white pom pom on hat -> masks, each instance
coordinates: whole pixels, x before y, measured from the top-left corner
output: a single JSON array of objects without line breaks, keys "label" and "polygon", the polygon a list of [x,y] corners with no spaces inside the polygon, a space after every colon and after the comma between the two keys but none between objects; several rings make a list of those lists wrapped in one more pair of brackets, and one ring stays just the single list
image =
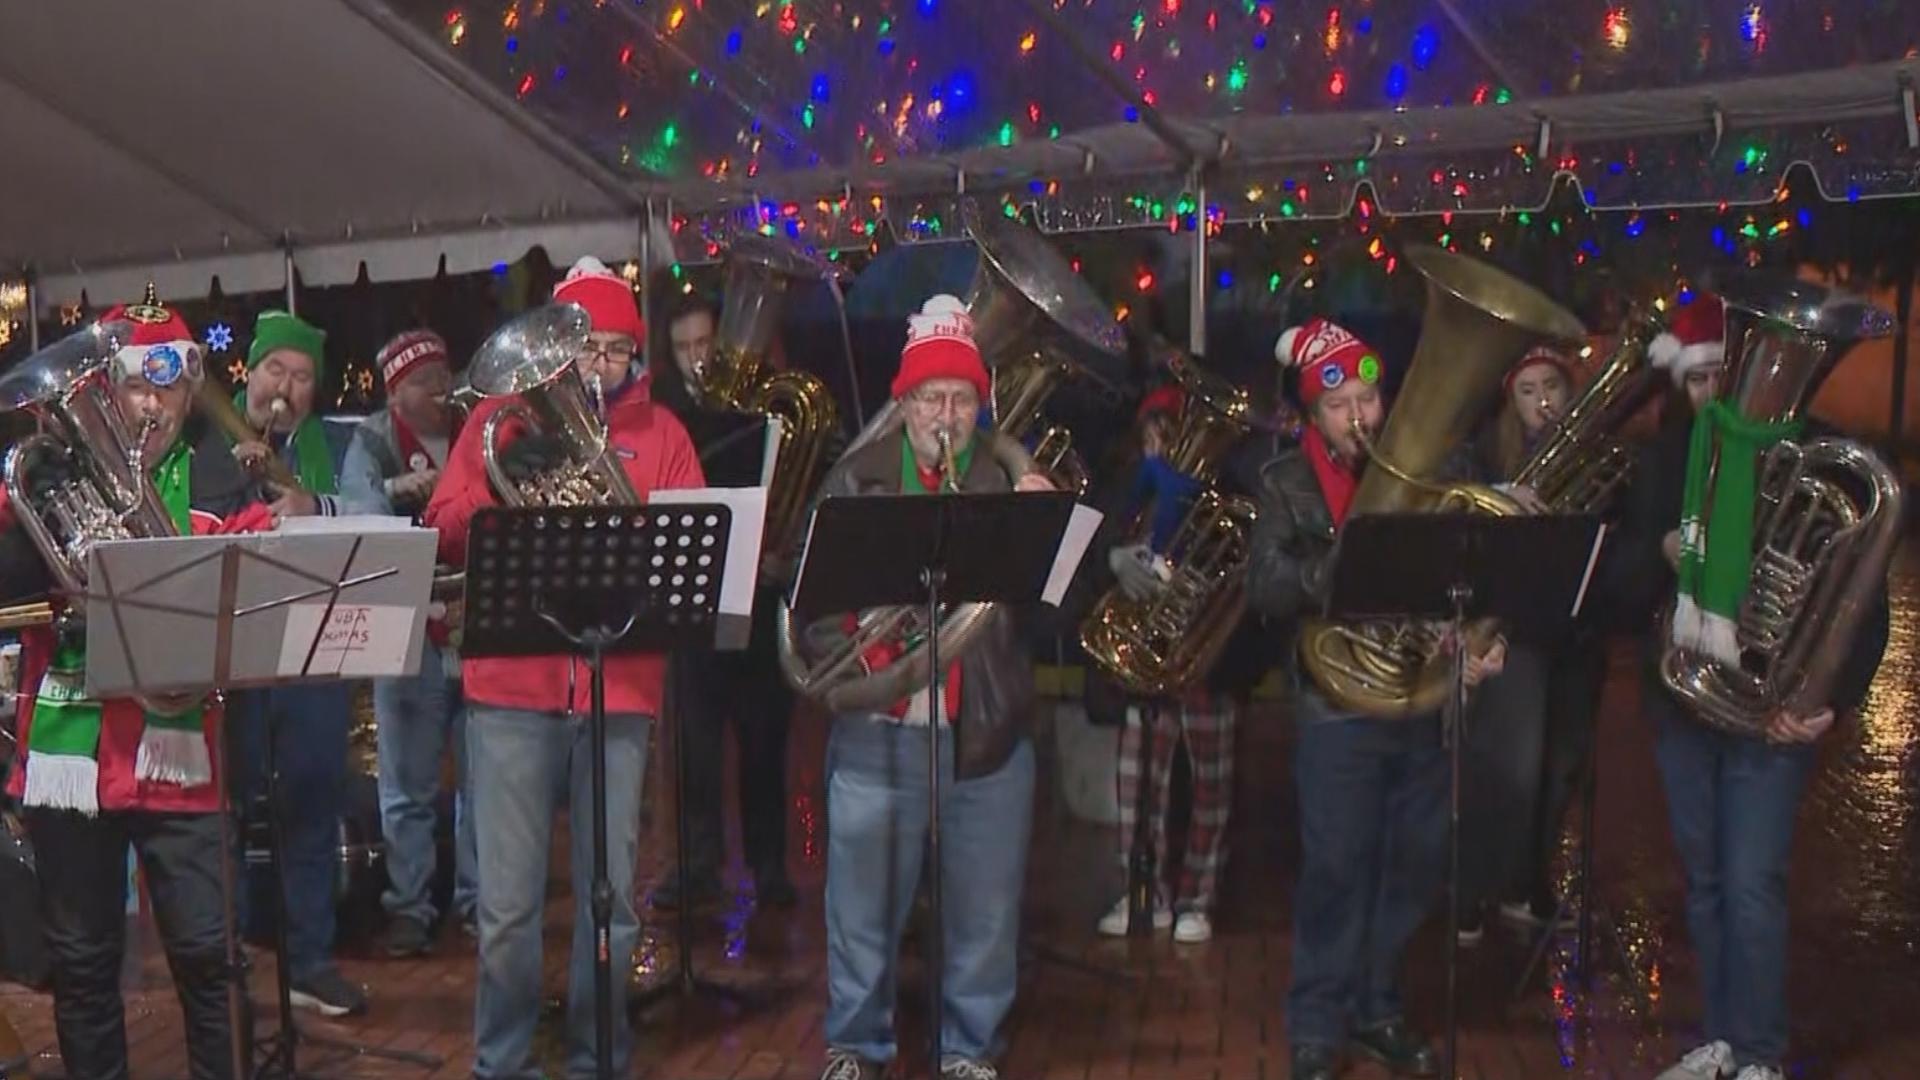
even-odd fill
[{"label": "white pom pom on hat", "polygon": [[1276,361],[1285,366],[1292,366],[1294,362],[1294,348],[1302,331],[1301,327],[1295,326],[1287,329],[1280,334],[1275,344],[1274,353]]}]

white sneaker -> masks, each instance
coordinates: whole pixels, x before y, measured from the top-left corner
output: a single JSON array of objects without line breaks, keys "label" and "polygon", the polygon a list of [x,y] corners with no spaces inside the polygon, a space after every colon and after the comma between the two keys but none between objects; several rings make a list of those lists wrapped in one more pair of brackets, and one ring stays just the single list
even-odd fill
[{"label": "white sneaker", "polygon": [[[1130,912],[1128,899],[1123,897],[1098,921],[1097,928],[1100,934],[1111,937],[1123,937],[1128,934],[1130,925]],[[1152,916],[1152,925],[1155,930],[1164,930],[1173,925],[1174,920],[1171,908],[1164,906],[1156,906]]]},{"label": "white sneaker", "polygon": [[1681,1060],[1658,1075],[1655,1080],[1718,1080],[1732,1075],[1734,1066],[1731,1048],[1727,1042],[1718,1040],[1693,1048]]},{"label": "white sneaker", "polygon": [[1741,1068],[1735,1075],[1734,1080],[1784,1080],[1784,1073],[1779,1068],[1754,1064],[1750,1064]]},{"label": "white sneaker", "polygon": [[1213,934],[1209,917],[1204,913],[1196,911],[1179,913],[1174,923],[1173,938],[1175,942],[1183,944],[1197,944],[1209,941]]}]

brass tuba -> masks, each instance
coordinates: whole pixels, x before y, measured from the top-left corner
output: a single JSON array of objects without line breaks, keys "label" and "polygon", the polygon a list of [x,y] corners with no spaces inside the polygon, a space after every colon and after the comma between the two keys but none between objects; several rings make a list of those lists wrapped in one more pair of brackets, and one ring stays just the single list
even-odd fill
[{"label": "brass tuba", "polygon": [[1648,347],[1661,328],[1655,319],[1639,314],[1630,317],[1607,361],[1511,479],[1511,483],[1530,487],[1552,513],[1585,514],[1602,512],[1629,478],[1633,464],[1633,451],[1617,434],[1629,419],[1658,392],[1666,375],[1649,362]]},{"label": "brass tuba", "polygon": [[[589,343],[589,317],[583,308],[573,304],[546,305],[513,319],[485,340],[469,367],[469,383],[479,398],[518,396],[488,416],[481,431],[481,448],[486,472],[496,497],[507,506],[639,505],[640,501],[611,447],[601,387],[582,378],[574,362]],[[517,484],[500,465],[499,427],[509,418],[518,418],[536,432],[555,436],[566,450],[565,462]]]},{"label": "brass tuba", "polygon": [[1187,398],[1167,454],[1170,465],[1203,486],[1162,554],[1172,571],[1163,590],[1148,600],[1133,600],[1116,586],[1101,597],[1080,627],[1080,642],[1092,660],[1131,693],[1150,697],[1181,689],[1207,674],[1236,628],[1244,608],[1247,566],[1257,509],[1250,499],[1224,494],[1212,485],[1219,463],[1251,426],[1249,395],[1185,356],[1176,353],[1168,365]]},{"label": "brass tuba", "polygon": [[[87,560],[94,545],[108,541],[179,536],[179,531],[151,481],[142,446],[159,422],[150,417],[133,426],[118,406],[108,368],[110,359],[132,335],[131,323],[96,323],[34,354],[0,377],[0,412],[26,410],[41,423],[42,432],[21,439],[8,450],[0,467],[11,505],[62,594],[78,598],[87,592]],[[202,693],[135,698],[150,711],[168,716],[183,713],[205,699]],[[84,620],[79,606],[70,602],[56,620],[77,626]],[[49,606],[46,621],[56,619]]]},{"label": "brass tuba", "polygon": [[726,257],[727,276],[721,313],[711,354],[697,361],[690,390],[703,407],[770,416],[780,423],[779,443],[768,494],[763,550],[782,554],[793,547],[823,456],[839,425],[837,406],[820,378],[800,370],[773,371],[765,366],[777,333],[786,292],[794,281],[837,279],[841,269],[782,242],[759,236],[745,236],[732,243]]},{"label": "brass tuba", "polygon": [[[1533,346],[1550,342],[1571,342],[1585,335],[1580,320],[1535,288],[1488,264],[1430,247],[1411,248],[1408,261],[1427,279],[1427,303],[1421,336],[1398,399],[1377,439],[1365,442],[1370,460],[1350,506],[1349,517],[1386,512],[1472,512],[1512,515],[1520,510],[1511,498],[1487,487],[1438,481],[1439,471],[1495,397],[1504,374]],[[1437,624],[1388,620],[1349,625],[1322,618],[1303,620],[1299,649],[1304,671],[1337,709],[1380,717],[1413,717],[1438,710],[1451,690],[1451,664],[1441,651],[1444,628]],[[1476,624],[1465,647],[1479,651],[1491,637],[1493,626],[1484,621]]]},{"label": "brass tuba", "polygon": [[[1061,351],[1062,334],[1113,357],[1124,352],[1124,336],[1102,302],[1053,248],[1031,230],[972,214],[969,220],[981,257],[965,300],[973,325],[975,342],[993,377],[996,429],[976,433],[976,444],[1015,480],[1028,472],[1041,471],[1063,490],[1074,490],[1075,461],[1063,436],[1053,440],[1053,467],[1044,466],[1009,430],[1027,433],[1039,422],[1041,405],[1060,377],[1082,370]],[[839,711],[888,707],[926,687],[918,644],[886,669],[870,674],[862,670],[861,659],[873,645],[910,639],[924,628],[924,613],[911,606],[864,611],[849,638],[825,655],[813,656],[800,638],[790,606],[784,599],[777,611],[777,643],[783,673],[794,690]],[[994,612],[993,604],[961,604],[944,614],[938,631],[939,655],[959,659]],[[863,446],[901,431],[905,419],[898,401],[889,401],[854,439],[836,469]]]},{"label": "brass tuba", "polygon": [[[1762,736],[1776,711],[1809,712],[1830,703],[1829,694],[1885,574],[1903,525],[1903,490],[1899,475],[1877,455],[1850,439],[1816,438],[1802,442],[1782,441],[1765,452],[1758,471],[1751,579],[1735,623],[1740,662],[1731,664],[1675,643],[1670,616],[1663,631],[1661,671],[1664,684],[1704,723],[1739,735]],[[1891,335],[1895,323],[1888,313],[1856,297],[1799,280],[1738,276],[1718,290],[1726,313],[1726,400],[1747,420],[1774,422],[1799,419],[1836,363],[1855,342]]]}]

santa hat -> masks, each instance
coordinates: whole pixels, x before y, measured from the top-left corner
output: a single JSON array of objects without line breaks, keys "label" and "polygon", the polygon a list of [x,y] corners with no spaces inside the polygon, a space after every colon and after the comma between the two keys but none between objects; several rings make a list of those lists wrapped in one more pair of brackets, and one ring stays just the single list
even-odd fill
[{"label": "santa hat", "polygon": [[190,388],[200,382],[204,374],[203,351],[186,322],[178,313],[158,303],[150,290],[145,302],[117,307],[102,316],[102,324],[123,321],[131,325],[131,332],[125,340],[120,340],[111,361],[111,373],[115,383],[139,376],[158,387],[172,386],[184,378]]},{"label": "santa hat", "polygon": [[1513,384],[1521,372],[1535,366],[1546,365],[1555,368],[1570,386],[1578,380],[1572,365],[1567,358],[1557,350],[1547,346],[1537,346],[1524,355],[1521,360],[1511,367],[1503,379],[1503,394],[1511,396]]},{"label": "santa hat", "polygon": [[633,289],[625,279],[615,274],[596,258],[589,256],[580,259],[554,290],[553,297],[556,302],[578,304],[588,313],[592,330],[625,334],[638,342],[644,339],[644,325],[635,300]]},{"label": "santa hat", "polygon": [[401,333],[385,344],[376,356],[376,365],[381,372],[386,390],[390,394],[409,376],[423,369],[427,364],[437,361],[444,364],[448,362],[448,349],[443,339],[431,330],[420,329]]},{"label": "santa hat", "polygon": [[1166,384],[1148,392],[1141,401],[1137,411],[1137,419],[1142,420],[1155,413],[1166,413],[1178,418],[1183,406],[1184,396],[1178,385]]},{"label": "santa hat", "polygon": [[1693,302],[1679,308],[1666,331],[1657,336],[1649,345],[1649,357],[1654,365],[1668,370],[1676,387],[1684,386],[1688,371],[1707,365],[1724,363],[1725,318],[1723,305],[1717,296],[1701,293]]},{"label": "santa hat", "polygon": [[1298,392],[1302,405],[1310,409],[1322,394],[1353,379],[1370,384],[1379,383],[1383,369],[1377,353],[1349,331],[1325,319],[1315,318],[1281,333],[1275,345],[1275,359],[1284,366],[1299,371]]},{"label": "santa hat", "polygon": [[989,375],[974,340],[972,320],[963,302],[953,295],[939,294],[928,299],[919,313],[909,317],[908,339],[902,353],[900,367],[891,387],[892,396],[900,399],[925,382],[935,379],[957,379],[970,382],[984,401],[992,393]]}]

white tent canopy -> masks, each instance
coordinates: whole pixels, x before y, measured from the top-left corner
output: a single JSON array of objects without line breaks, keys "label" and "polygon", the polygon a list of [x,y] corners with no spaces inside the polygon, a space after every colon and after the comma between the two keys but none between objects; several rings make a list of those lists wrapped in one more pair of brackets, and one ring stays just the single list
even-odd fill
[{"label": "white tent canopy", "polygon": [[[1601,208],[1770,202],[1787,170],[1804,164],[1830,198],[1920,194],[1920,127],[1913,94],[1920,4],[1818,14],[1784,10],[1770,31],[1744,3],[1701,0],[1702,24],[1647,22],[1627,35],[1592,2],[1418,0],[1379,6],[1253,0],[1211,8],[1169,0],[1136,8],[1078,0],[971,0],[967,4],[712,0],[693,5],[602,0],[198,0],[188,4],[65,0],[0,6],[0,125],[19,155],[0,174],[0,273],[25,272],[43,311],[87,297],[95,305],[133,296],[151,279],[164,299],[279,288],[293,267],[308,285],[411,278],[489,268],[543,245],[555,261],[640,256],[646,227],[655,260],[707,257],[739,231],[781,231],[817,248],[864,244],[878,222],[905,238],[952,237],[961,199],[993,201],[1052,230],[1167,226],[1201,177],[1208,216],[1225,222],[1344,215],[1364,190],[1388,213],[1482,212],[1543,205],[1557,179],[1572,177]],[[1328,73],[1379,88],[1327,98]],[[1411,58],[1380,46],[1413,40]]]}]

